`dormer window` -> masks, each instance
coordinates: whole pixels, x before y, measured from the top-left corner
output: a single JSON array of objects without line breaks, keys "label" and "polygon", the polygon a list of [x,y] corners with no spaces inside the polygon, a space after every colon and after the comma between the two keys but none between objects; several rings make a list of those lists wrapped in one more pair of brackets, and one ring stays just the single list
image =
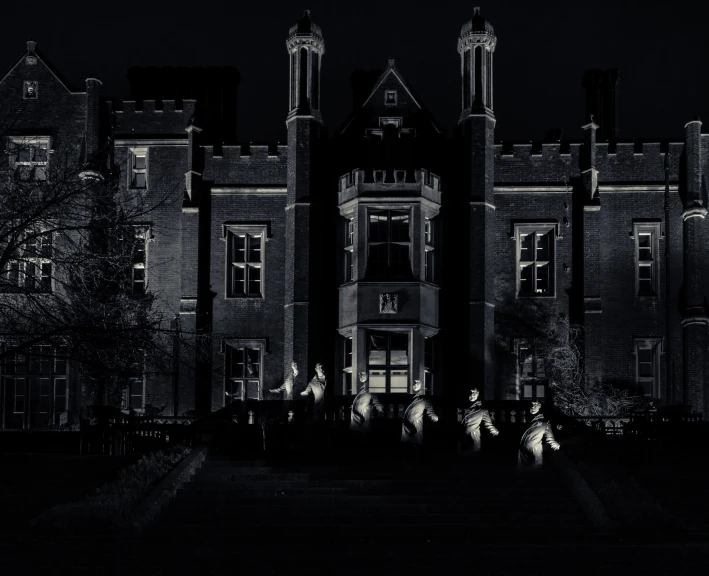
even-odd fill
[{"label": "dormer window", "polygon": [[393,106],[397,105],[398,101],[398,96],[396,90],[385,90],[385,105],[389,106]]}]

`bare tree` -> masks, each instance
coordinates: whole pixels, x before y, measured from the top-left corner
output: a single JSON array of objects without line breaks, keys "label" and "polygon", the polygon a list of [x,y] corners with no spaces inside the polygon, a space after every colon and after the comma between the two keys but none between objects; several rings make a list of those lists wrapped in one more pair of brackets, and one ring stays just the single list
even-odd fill
[{"label": "bare tree", "polygon": [[630,396],[627,389],[620,389],[609,385],[593,386],[588,382],[583,368],[582,327],[572,324],[565,315],[561,314],[556,317],[547,319],[541,327],[541,336],[537,341],[537,352],[544,365],[556,407],[566,414],[581,416],[618,416],[643,404],[643,400],[638,397]]}]

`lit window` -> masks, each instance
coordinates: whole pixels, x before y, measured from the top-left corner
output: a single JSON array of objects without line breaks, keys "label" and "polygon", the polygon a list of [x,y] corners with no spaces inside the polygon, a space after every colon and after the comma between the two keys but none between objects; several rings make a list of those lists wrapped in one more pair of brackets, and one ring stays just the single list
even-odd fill
[{"label": "lit window", "polygon": [[227,260],[228,264],[227,279],[227,297],[263,296],[263,249],[265,233],[265,228],[236,228],[228,228],[227,239]]},{"label": "lit window", "polygon": [[133,226],[134,235],[132,245],[131,282],[131,293],[136,295],[145,294],[147,286],[147,245],[149,237],[149,232],[148,227],[144,226]]},{"label": "lit window", "polygon": [[517,256],[517,283],[519,296],[554,296],[555,264],[554,254],[555,230],[554,225],[524,226],[517,225],[516,230]]},{"label": "lit window", "polygon": [[129,158],[130,162],[130,172],[129,170],[130,184],[131,188],[147,188],[147,156],[148,152],[147,148],[136,148],[130,150]]},{"label": "lit window", "polygon": [[369,388],[372,393],[409,393],[409,335],[405,332],[392,332],[367,330],[367,363],[369,378]]},{"label": "lit window", "polygon": [[545,396],[545,376],[543,359],[538,358],[536,348],[531,340],[517,340],[517,374],[521,399],[528,400],[544,400]]},{"label": "lit window", "polygon": [[386,90],[385,93],[385,105],[392,106],[396,105],[398,101],[398,95],[396,90]]},{"label": "lit window", "polygon": [[636,366],[636,383],[637,387],[636,394],[640,396],[656,398],[660,397],[659,384],[659,359],[660,339],[636,339],[635,344]]},{"label": "lit window", "polygon": [[247,345],[231,344],[226,346],[226,360],[225,405],[238,400],[262,400],[262,371],[261,367],[262,347],[254,344]]},{"label": "lit window", "polygon": [[659,224],[635,224],[634,229],[636,265],[636,292],[637,296],[656,296],[658,292],[657,277],[657,264],[659,228]]},{"label": "lit window", "polygon": [[0,290],[7,292],[27,291],[34,292],[52,292],[52,266],[53,244],[53,233],[43,231],[40,227],[26,231],[6,262],[0,282]]}]

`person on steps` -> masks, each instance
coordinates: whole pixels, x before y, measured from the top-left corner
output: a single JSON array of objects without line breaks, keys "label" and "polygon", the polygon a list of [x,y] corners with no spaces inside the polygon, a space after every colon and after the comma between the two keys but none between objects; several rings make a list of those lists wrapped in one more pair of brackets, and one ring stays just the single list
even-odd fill
[{"label": "person on steps", "polygon": [[561,446],[556,440],[553,434],[550,422],[544,421],[544,417],[541,411],[541,404],[537,401],[533,401],[530,408],[530,413],[533,417],[529,427],[522,436],[519,448],[517,469],[520,471],[535,470],[540,469],[543,465],[543,443],[545,440],[552,450],[558,450]]}]

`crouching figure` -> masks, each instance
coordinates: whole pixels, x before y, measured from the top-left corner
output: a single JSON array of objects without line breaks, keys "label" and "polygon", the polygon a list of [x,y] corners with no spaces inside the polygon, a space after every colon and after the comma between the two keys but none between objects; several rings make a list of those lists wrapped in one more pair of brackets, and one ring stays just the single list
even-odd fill
[{"label": "crouching figure", "polygon": [[435,412],[431,403],[424,395],[424,391],[420,380],[415,380],[413,386],[414,396],[413,400],[406,410],[403,419],[401,441],[406,444],[421,445],[424,441],[424,424],[427,419],[434,423],[438,422],[439,419]]},{"label": "crouching figure", "polygon": [[544,415],[540,412],[541,404],[536,401],[531,403],[530,413],[534,416],[530,426],[523,435],[521,439],[518,455],[518,465],[517,469],[520,471],[540,469],[543,465],[543,441],[546,441],[549,446],[554,450],[558,450],[561,446],[556,440],[552,432],[551,423],[544,421]]},{"label": "crouching figure", "polygon": [[471,389],[469,399],[472,404],[462,421],[463,428],[466,441],[470,441],[472,445],[469,450],[474,453],[480,452],[481,448],[481,425],[485,427],[492,436],[497,436],[500,432],[494,425],[488,411],[482,408],[482,404],[479,399],[479,391],[476,389]]}]

